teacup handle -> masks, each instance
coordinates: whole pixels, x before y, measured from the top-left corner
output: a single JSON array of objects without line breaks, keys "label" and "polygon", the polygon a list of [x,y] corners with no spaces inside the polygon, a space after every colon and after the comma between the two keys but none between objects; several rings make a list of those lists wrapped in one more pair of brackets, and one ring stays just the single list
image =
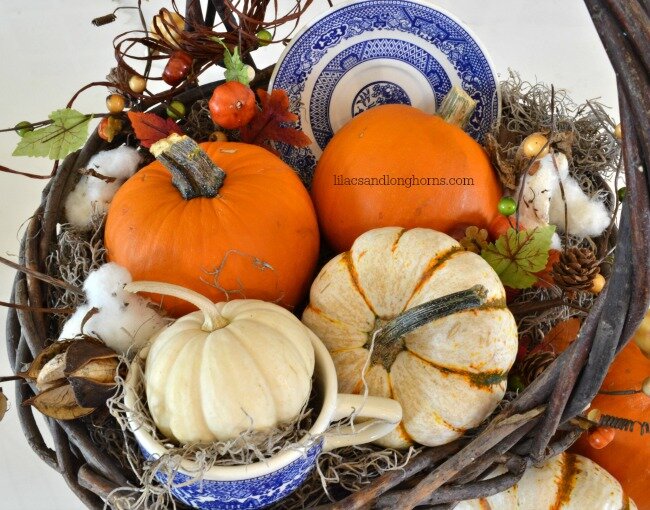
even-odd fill
[{"label": "teacup handle", "polygon": [[356,423],[354,429],[350,426],[341,427],[332,432],[325,433],[323,451],[328,451],[338,448],[371,442],[384,436],[396,428],[402,418],[402,408],[398,401],[382,397],[345,394],[338,394],[335,411],[331,419],[333,422],[350,416],[356,410],[358,418],[368,418],[372,420]]}]

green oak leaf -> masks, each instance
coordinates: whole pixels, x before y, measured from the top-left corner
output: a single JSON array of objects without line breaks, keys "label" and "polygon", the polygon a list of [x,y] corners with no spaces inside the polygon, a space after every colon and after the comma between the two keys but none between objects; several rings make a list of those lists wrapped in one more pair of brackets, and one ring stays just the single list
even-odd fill
[{"label": "green oak leaf", "polygon": [[543,270],[547,265],[552,236],[556,230],[554,225],[519,231],[511,228],[502,236],[482,250],[481,255],[490,265],[500,277],[503,284],[513,288],[520,289],[531,287],[537,280],[535,273]]},{"label": "green oak leaf", "polygon": [[48,117],[53,123],[25,134],[13,152],[13,156],[47,157],[54,160],[63,158],[83,145],[88,135],[88,125],[92,116],[83,114],[70,108],[53,111]]}]

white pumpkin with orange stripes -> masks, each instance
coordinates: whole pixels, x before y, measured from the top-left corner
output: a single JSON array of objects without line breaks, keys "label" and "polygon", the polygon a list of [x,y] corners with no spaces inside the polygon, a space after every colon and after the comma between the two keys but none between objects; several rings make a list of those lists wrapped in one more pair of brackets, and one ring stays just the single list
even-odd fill
[{"label": "white pumpkin with orange stripes", "polygon": [[[517,348],[517,330],[515,320],[505,305],[505,292],[497,274],[479,255],[466,251],[450,236],[428,229],[387,227],[366,232],[356,240],[350,251],[340,254],[326,264],[312,285],[309,304],[303,315],[303,322],[322,339],[332,354],[338,375],[340,392],[362,393],[366,382],[370,394],[394,398],[402,404],[404,418],[397,430],[377,442],[386,447],[405,447],[415,442],[430,446],[448,443],[482,422],[495,408],[505,393],[507,373],[515,359]],[[383,334],[393,322],[417,306],[470,288],[482,284],[486,302],[477,308],[461,310],[433,320],[397,338],[389,338]]]},{"label": "white pumpkin with orange stripes", "polygon": [[636,510],[637,506],[624,492],[619,482],[609,473],[593,461],[579,455],[563,453],[548,460],[540,467],[529,467],[519,482],[510,489],[486,498],[464,501],[455,506],[455,510],[539,510],[543,509],[562,510]]}]

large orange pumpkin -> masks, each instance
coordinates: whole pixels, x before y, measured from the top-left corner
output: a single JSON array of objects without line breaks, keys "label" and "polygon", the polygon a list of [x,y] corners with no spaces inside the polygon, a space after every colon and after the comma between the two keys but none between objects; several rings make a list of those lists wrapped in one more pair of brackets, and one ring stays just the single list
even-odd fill
[{"label": "large orange pumpkin", "polygon": [[[650,437],[647,433],[643,436],[640,435],[640,425],[636,423],[633,431],[616,430],[612,441],[602,449],[597,449],[591,446],[587,434],[583,434],[572,450],[593,460],[617,478],[625,491],[638,505],[639,510],[650,510],[650,492],[647,485],[650,480]],[[630,342],[619,354],[611,366],[600,392],[592,402],[591,409],[598,409],[604,414],[641,422],[650,422],[650,397],[642,392],[626,395],[607,395],[602,392],[616,392],[628,390],[641,390],[644,381],[650,376],[650,360],[646,358],[634,342]]]},{"label": "large orange pumpkin", "polygon": [[[204,177],[190,165],[183,165],[186,177],[174,173],[174,184],[169,170],[158,160],[139,171],[120,188],[110,207],[106,223],[105,240],[109,260],[125,266],[136,280],[151,280],[177,284],[196,291],[217,302],[232,298],[255,298],[278,303],[288,308],[294,308],[305,295],[315,268],[319,247],[319,235],[315,213],[306,189],[290,167],[264,148],[241,143],[217,142],[199,144],[210,159],[226,173],[222,185],[216,187],[217,196],[206,198],[201,181]],[[192,306],[180,300],[158,297],[170,315],[181,316],[193,310]],[[192,181],[198,181],[198,193],[191,193]],[[185,199],[179,190],[190,197]]]},{"label": "large orange pumpkin", "polygon": [[427,114],[411,106],[391,104],[374,107],[355,117],[335,135],[326,147],[316,167],[312,187],[312,193],[322,232],[331,245],[340,252],[349,250],[354,240],[368,230],[389,226],[408,228],[424,227],[448,233],[460,226],[475,225],[486,229],[499,215],[497,208],[501,195],[501,188],[488,156],[481,146],[461,129],[437,116]]}]

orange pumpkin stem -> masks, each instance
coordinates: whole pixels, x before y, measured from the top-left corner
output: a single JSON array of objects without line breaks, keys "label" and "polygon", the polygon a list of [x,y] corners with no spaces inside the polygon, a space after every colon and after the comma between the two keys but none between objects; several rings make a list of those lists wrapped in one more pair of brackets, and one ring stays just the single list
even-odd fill
[{"label": "orange pumpkin stem", "polygon": [[150,149],[151,153],[172,173],[172,182],[184,199],[189,200],[200,197],[209,198],[217,196],[226,176],[225,172],[215,164],[194,140],[184,135],[173,134],[168,137],[153,144]]},{"label": "orange pumpkin stem", "polygon": [[443,118],[446,122],[457,126],[462,129],[466,126],[476,107],[477,102],[472,98],[461,88],[455,85],[451,89],[447,94],[443,100],[438,115]]}]

